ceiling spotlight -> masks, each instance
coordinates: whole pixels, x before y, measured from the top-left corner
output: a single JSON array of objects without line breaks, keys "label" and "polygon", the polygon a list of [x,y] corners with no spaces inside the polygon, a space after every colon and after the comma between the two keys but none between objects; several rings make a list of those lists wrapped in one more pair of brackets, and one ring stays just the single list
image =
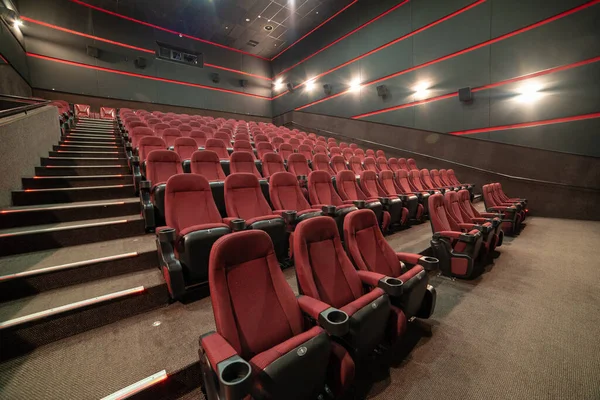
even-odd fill
[{"label": "ceiling spotlight", "polygon": [[360,78],[355,78],[350,82],[349,89],[351,92],[359,91],[361,87],[361,83]]},{"label": "ceiling spotlight", "polygon": [[530,103],[536,101],[541,97],[541,93],[539,93],[540,87],[532,84],[528,84],[518,89],[519,95],[517,98],[518,101],[526,103]]},{"label": "ceiling spotlight", "polygon": [[246,18],[246,22],[250,22],[250,19],[248,18]]},{"label": "ceiling spotlight", "polygon": [[258,18],[260,19],[261,17],[259,14]]},{"label": "ceiling spotlight", "polygon": [[308,91],[312,91],[315,87],[315,82],[312,78],[311,80],[308,80],[305,84],[307,92]]},{"label": "ceiling spotlight", "polygon": [[277,91],[281,89],[283,85],[283,83],[282,79],[278,79],[278,80],[274,82],[273,88]]},{"label": "ceiling spotlight", "polygon": [[414,96],[417,98],[422,98],[427,95],[430,84],[427,82],[421,82],[419,83],[413,87],[414,92]]},{"label": "ceiling spotlight", "polygon": [[19,19],[15,19],[14,23],[13,24],[14,28],[19,28],[23,26],[23,21]]}]

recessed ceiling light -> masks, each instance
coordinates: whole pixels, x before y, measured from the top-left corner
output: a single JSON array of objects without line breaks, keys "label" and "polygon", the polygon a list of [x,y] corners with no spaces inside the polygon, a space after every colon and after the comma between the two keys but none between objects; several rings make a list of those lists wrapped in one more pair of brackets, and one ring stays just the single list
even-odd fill
[{"label": "recessed ceiling light", "polygon": [[229,29],[226,25],[225,29]]},{"label": "recessed ceiling light", "polygon": [[261,18],[260,14],[258,17],[259,18]]},{"label": "recessed ceiling light", "polygon": [[271,19],[268,19],[268,22],[271,22]]},{"label": "recessed ceiling light", "polygon": [[317,12],[316,10],[316,14],[319,14],[318,10]]},{"label": "recessed ceiling light", "polygon": [[250,19],[248,18],[246,18],[246,22],[250,22]]}]

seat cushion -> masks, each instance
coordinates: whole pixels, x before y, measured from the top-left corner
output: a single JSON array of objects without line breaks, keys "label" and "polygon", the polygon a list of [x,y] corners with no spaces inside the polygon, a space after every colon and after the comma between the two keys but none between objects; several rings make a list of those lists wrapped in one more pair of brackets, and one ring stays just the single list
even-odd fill
[{"label": "seat cushion", "polygon": [[184,236],[191,232],[202,230],[221,228],[228,228],[228,225],[227,225],[223,223],[209,223],[205,224],[195,225],[187,227],[180,232],[179,233],[180,236]]},{"label": "seat cushion", "polygon": [[265,351],[254,356],[250,361],[251,365],[258,370],[262,370],[279,358],[303,343],[324,332],[322,328],[315,326],[309,330],[292,337],[285,341]]}]

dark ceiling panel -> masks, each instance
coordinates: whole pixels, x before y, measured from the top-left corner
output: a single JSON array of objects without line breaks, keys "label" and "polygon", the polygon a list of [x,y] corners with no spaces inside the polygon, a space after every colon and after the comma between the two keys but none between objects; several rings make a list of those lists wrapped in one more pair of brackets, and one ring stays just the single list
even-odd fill
[{"label": "dark ceiling panel", "polygon": [[[86,0],[89,4],[163,27],[242,50],[265,57],[272,57],[306,33],[350,3],[353,0],[169,0]],[[245,44],[249,39],[260,42],[254,48]],[[274,28],[268,31],[263,28],[268,24]]]}]

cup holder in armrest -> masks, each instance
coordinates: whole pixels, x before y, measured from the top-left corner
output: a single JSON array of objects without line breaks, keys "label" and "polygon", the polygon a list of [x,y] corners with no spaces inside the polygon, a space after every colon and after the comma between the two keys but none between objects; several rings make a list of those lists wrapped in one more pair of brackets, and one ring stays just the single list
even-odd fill
[{"label": "cup holder in armrest", "polygon": [[284,211],[282,214],[283,218],[286,223],[286,224],[290,225],[295,223],[297,219],[297,211],[289,210],[291,211]]},{"label": "cup holder in armrest", "polygon": [[386,277],[381,279],[378,283],[378,287],[382,289],[389,295],[394,297],[398,297],[402,295],[403,291],[403,284],[402,280],[396,278],[390,277]]},{"label": "cup holder in armrest", "polygon": [[382,205],[387,206],[389,206],[391,203],[391,199],[386,197],[379,198],[379,199]]},{"label": "cup holder in armrest", "polygon": [[326,206],[322,206],[322,211],[324,215],[332,217],[335,216],[336,211],[336,207],[332,205],[324,205]]},{"label": "cup holder in armrest", "polygon": [[150,190],[151,188],[151,182],[147,180],[144,180],[140,182],[139,186],[140,190]]},{"label": "cup holder in armrest", "polygon": [[477,229],[485,234],[486,234],[492,231],[492,226],[477,225],[476,228]]},{"label": "cup holder in armrest", "polygon": [[245,397],[251,388],[251,379],[250,379],[252,371],[250,364],[237,355],[219,363],[218,366],[219,381],[221,386],[221,393],[224,395],[223,398],[228,399],[240,399]]},{"label": "cup holder in armrest", "polygon": [[365,208],[366,204],[367,203],[363,200],[356,200],[352,202],[358,209],[362,209]]},{"label": "cup holder in armrest", "polygon": [[174,243],[176,239],[177,235],[176,234],[176,230],[173,228],[166,228],[168,229],[163,229],[158,232],[158,237],[160,242],[165,243]]},{"label": "cup holder in armrest", "polygon": [[246,229],[246,224],[245,220],[241,219],[236,219],[231,221],[232,231],[235,232],[241,231]]},{"label": "cup holder in armrest", "polygon": [[439,268],[439,259],[438,259],[434,257],[426,256],[422,256],[419,260],[419,265],[423,266],[423,267],[426,271],[430,271],[435,270]]},{"label": "cup holder in armrest", "polygon": [[479,233],[478,231],[477,234],[470,234],[464,233],[460,235],[460,240],[464,242],[471,243],[473,243],[477,241],[477,240],[481,235],[480,231]]},{"label": "cup holder in armrest", "polygon": [[409,197],[408,195],[403,194],[399,194],[398,197],[404,202],[408,201]]},{"label": "cup holder in armrest", "polygon": [[319,313],[318,322],[320,326],[326,330],[329,334],[340,337],[346,335],[349,330],[349,316],[344,312],[335,308],[331,307]]},{"label": "cup holder in armrest", "polygon": [[488,222],[492,223],[493,228],[494,228],[498,227],[501,223],[501,220],[499,219],[493,218],[495,219],[487,219]]}]

